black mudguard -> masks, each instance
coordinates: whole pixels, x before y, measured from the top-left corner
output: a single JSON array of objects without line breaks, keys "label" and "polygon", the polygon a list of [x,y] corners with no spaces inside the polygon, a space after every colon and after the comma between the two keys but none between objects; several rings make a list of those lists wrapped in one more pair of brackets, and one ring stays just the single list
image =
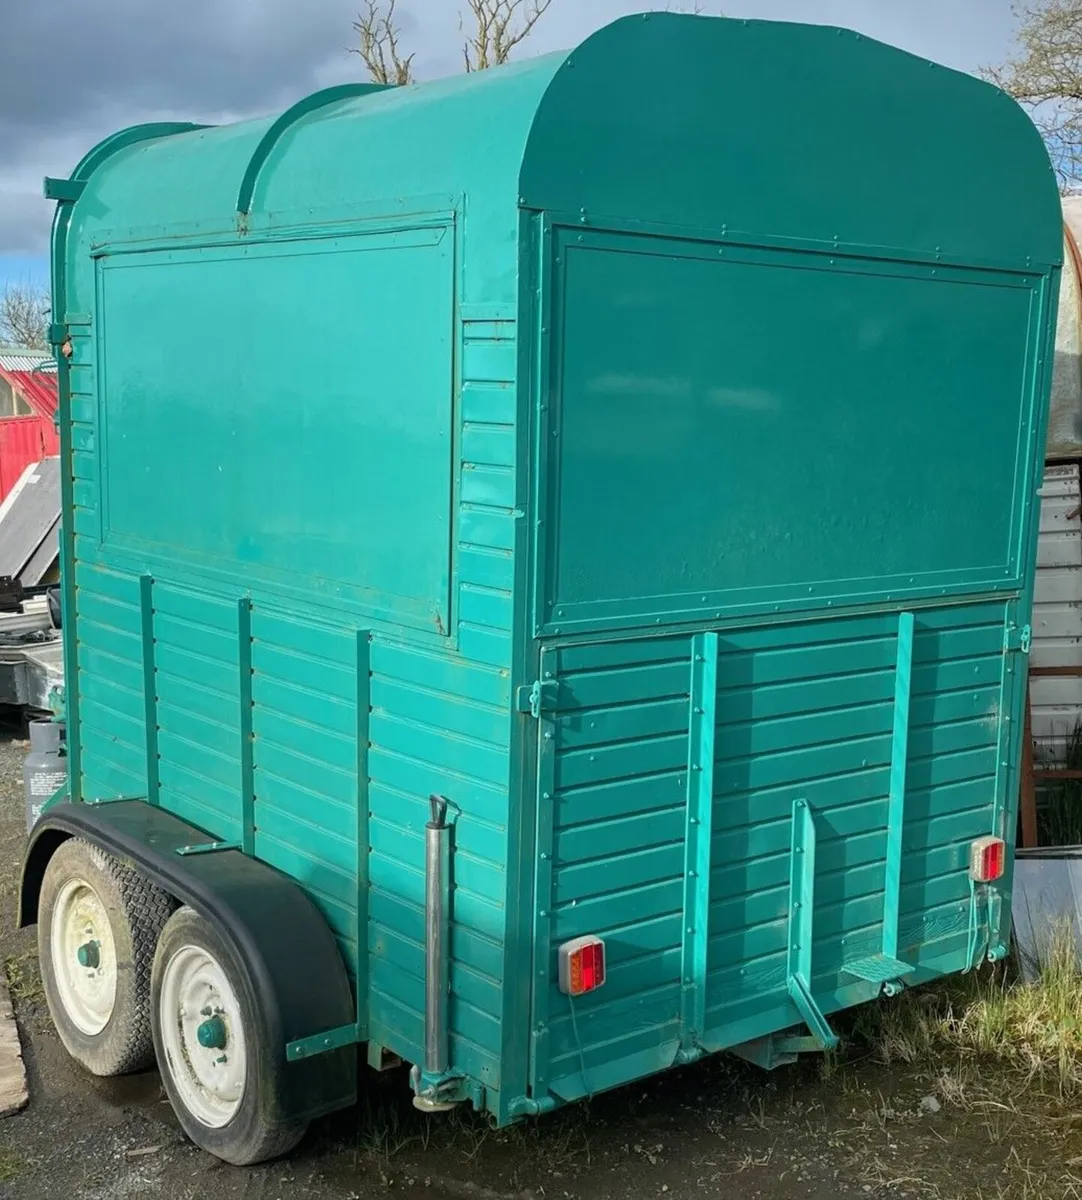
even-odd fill
[{"label": "black mudguard", "polygon": [[216,926],[232,947],[265,1011],[270,1040],[264,1051],[280,1084],[277,1089],[283,1119],[307,1119],[353,1104],[357,1095],[358,1052],[354,1044],[307,1059],[286,1062],[287,1043],[355,1023],[356,1011],[348,978],[336,941],[317,907],[294,881],[273,868],[236,850],[180,855],[178,848],[214,842],[212,835],[138,799],[95,804],[62,804],[49,808],[35,828],[25,856],[20,887],[19,927],[37,923],[39,890],[48,861],[61,843],[72,836],[82,837],[128,863]]}]

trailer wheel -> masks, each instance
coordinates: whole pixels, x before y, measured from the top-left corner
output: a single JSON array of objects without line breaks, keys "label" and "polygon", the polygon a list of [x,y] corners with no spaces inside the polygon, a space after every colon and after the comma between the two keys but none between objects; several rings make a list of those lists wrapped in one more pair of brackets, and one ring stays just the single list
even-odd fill
[{"label": "trailer wheel", "polygon": [[265,1017],[228,945],[211,923],[186,906],[175,911],[162,933],[153,963],[151,1012],[155,1050],[167,1094],[183,1130],[197,1146],[234,1165],[249,1165],[282,1155],[299,1143],[307,1128],[307,1120],[281,1120],[268,1059],[268,1036]]},{"label": "trailer wheel", "polygon": [[38,918],[38,945],[43,984],[50,1013],[62,1043],[74,1059],[97,1076],[113,1076],[148,1068],[154,1059],[149,1007],[151,966],[157,939],[174,906],[173,898],[140,874],[89,842],[74,837],[58,847],[49,862],[42,881]]}]

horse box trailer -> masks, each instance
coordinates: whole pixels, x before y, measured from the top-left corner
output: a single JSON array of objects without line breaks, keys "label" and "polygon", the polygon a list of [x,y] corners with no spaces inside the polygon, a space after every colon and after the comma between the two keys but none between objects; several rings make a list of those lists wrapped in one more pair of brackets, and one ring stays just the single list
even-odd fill
[{"label": "horse box trailer", "polygon": [[351,83],[314,94],[278,117],[219,128],[157,123],[117,133],[46,190],[58,203],[52,249],[65,482],[63,547],[69,785],[35,827],[22,879],[21,922],[37,922],[49,1006],[68,1050],[99,1075],[158,1064],[181,1124],[195,1142],[233,1162],[252,1162],[292,1147],[312,1117],[355,1099],[360,1043],[372,1064],[409,1063],[418,1104],[432,1110],[467,1101],[502,1125],[726,1048],[769,1066],[835,1042],[831,1013],[1005,954],[1042,450],[1063,239],[1056,182],[1038,132],[999,89],[841,29],[660,14],[621,19],[569,52],[403,89]]}]

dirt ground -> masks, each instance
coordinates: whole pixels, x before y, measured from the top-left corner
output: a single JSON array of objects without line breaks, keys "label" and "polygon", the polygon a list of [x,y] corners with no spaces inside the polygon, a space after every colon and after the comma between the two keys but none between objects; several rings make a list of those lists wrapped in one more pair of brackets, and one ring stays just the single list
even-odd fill
[{"label": "dirt ground", "polygon": [[32,1200],[116,1200],[153,1195],[161,1200],[273,1200],[317,1196],[324,1200],[359,1200],[401,1192],[420,1200],[634,1200],[657,1196],[835,1200],[930,1196],[944,1200],[1057,1200],[1082,1196],[1082,1114],[1048,1096],[1034,1099],[981,1063],[949,1061],[885,1067],[859,1045],[843,1059],[809,1061],[768,1074],[725,1056],[631,1087],[512,1130],[497,1132],[469,1113],[429,1119],[413,1112],[402,1075],[374,1076],[359,1106],[314,1125],[299,1149],[286,1160],[250,1169],[229,1168],[185,1142],[154,1073],[112,1080],[90,1078],[69,1060],[51,1029],[37,974],[35,931],[14,931],[15,890],[24,838],[21,766],[25,745],[18,730],[0,727],[0,961],[8,972],[29,1072],[30,1107],[0,1123],[0,1196]]}]

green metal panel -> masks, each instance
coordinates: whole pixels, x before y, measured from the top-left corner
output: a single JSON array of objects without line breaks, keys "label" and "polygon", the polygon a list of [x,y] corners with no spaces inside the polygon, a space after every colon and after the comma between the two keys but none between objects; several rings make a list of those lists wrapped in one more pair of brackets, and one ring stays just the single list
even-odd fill
[{"label": "green metal panel", "polygon": [[[121,254],[101,259],[100,307],[108,332],[99,349],[105,392],[98,402],[103,476],[101,508],[105,544],[190,564],[244,569],[250,576],[352,599],[361,611],[388,614],[442,632],[449,628],[454,252],[454,226],[438,219],[429,225],[392,232],[366,232],[305,242],[250,242],[242,248]],[[298,298],[320,295],[320,303],[280,304],[276,288]],[[362,517],[383,507],[395,512],[402,525]],[[338,350],[345,329],[364,369]],[[409,353],[418,339],[431,349],[424,357]],[[157,403],[146,404],[147,389],[155,389]],[[168,454],[169,470],[155,467]]]},{"label": "green metal panel", "polygon": [[[529,207],[584,216],[586,225],[621,218],[715,231],[739,242],[776,238],[868,253],[890,246],[906,257],[967,263],[992,261],[1020,267],[1061,261],[1061,218],[1054,176],[1040,137],[1025,112],[997,88],[840,28],[742,20],[690,22],[678,15],[657,13],[627,18],[601,30],[565,58],[539,106],[522,167],[520,192]],[[680,63],[659,85],[658,63]]]},{"label": "green metal panel", "polygon": [[933,594],[1019,586],[1018,531],[1024,513],[1013,492],[1030,445],[1019,434],[1033,397],[1025,366],[1034,338],[1035,276],[899,264],[834,256],[558,229],[552,325],[560,332],[553,351],[543,509],[547,534],[539,573],[538,626],[566,631],[745,610],[756,611],[857,602],[875,594]]},{"label": "green metal panel", "polygon": [[[450,1087],[504,1122],[731,1045],[772,1064],[831,1037],[826,1015],[877,993],[854,964],[896,956],[914,982],[964,967],[971,940],[965,853],[974,836],[1013,832],[1022,693],[1018,636],[1031,607],[1038,472],[1061,242],[1056,186],[1038,137],[1019,109],[993,88],[840,30],[659,15],[617,22],[574,51],[413,88],[325,90],[276,117],[213,130],[155,125],[110,138],[60,187],[54,262],[64,476],[64,574],[72,773],[84,799],[144,796],[198,824],[210,845],[236,843],[300,881],[324,914],[357,987],[357,1022],[291,1049],[296,1056],[354,1037],[418,1063],[424,1043],[424,824],[432,791],[451,799]],[[555,984],[559,943],[588,932],[607,939],[609,981],[573,1006]],[[977,943],[1002,944],[1009,891],[998,889]],[[657,61],[683,64],[659,90]]]}]

